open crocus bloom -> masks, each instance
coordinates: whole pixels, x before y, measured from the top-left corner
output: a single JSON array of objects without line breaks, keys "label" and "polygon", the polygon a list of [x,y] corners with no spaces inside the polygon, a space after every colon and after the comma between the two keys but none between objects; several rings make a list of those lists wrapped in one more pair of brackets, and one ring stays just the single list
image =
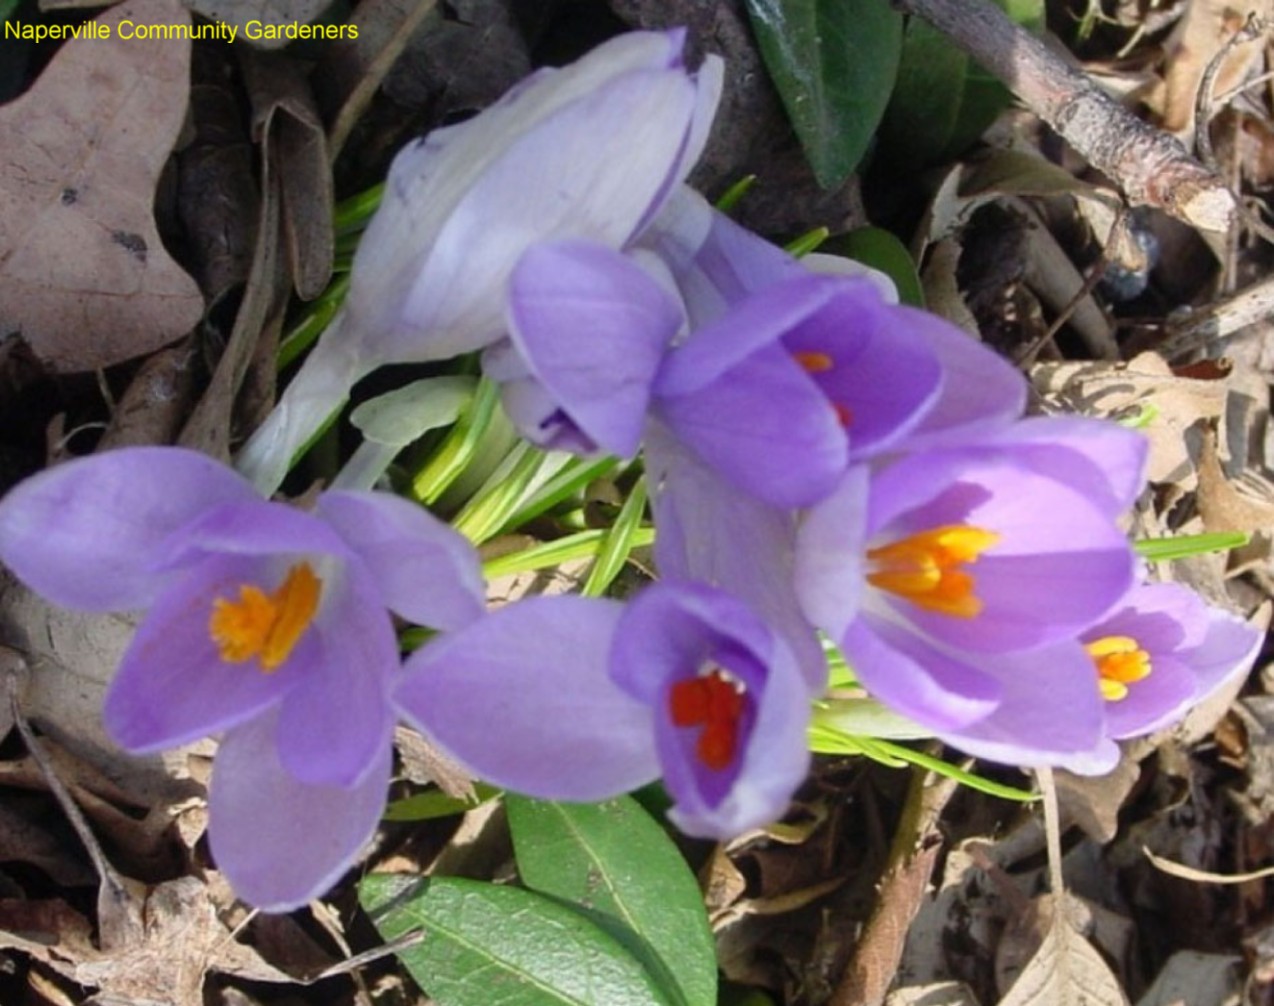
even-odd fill
[{"label": "open crocus bloom", "polygon": [[405,718],[479,776],[494,784],[546,799],[592,801],[625,792],[662,775],[675,804],[669,815],[689,834],[725,839],[781,816],[808,766],[805,731],[809,715],[808,694],[787,648],[749,609],[727,594],[704,585],[664,582],[652,586],[626,605],[572,597],[536,598],[514,604],[413,654],[394,697]]},{"label": "open crocus bloom", "polygon": [[[1115,519],[1118,506],[1129,502],[1121,473],[1141,470],[1145,451],[1143,438],[1110,424],[1089,423],[1087,437],[1068,420],[1059,430],[1058,442],[1046,447],[1047,419],[1019,424],[1020,437],[1002,430],[969,445],[907,453],[875,470],[853,468],[837,492],[809,512],[799,531],[795,581],[807,616],[840,644],[865,687],[886,704],[942,736],[980,721],[1024,691],[1043,707],[1056,701],[1060,684],[1089,681],[1072,651],[1051,645],[1073,639],[1107,615],[1133,585],[1138,561]],[[1057,717],[1052,729],[1034,732],[1020,719],[1022,747],[1044,758],[1082,751],[1096,742],[1099,707],[1089,700],[1092,715]],[[1104,481],[1100,461],[1111,462],[1109,481]]]},{"label": "open crocus bloom", "polygon": [[1251,668],[1263,640],[1261,633],[1229,613],[1205,604],[1193,591],[1173,583],[1154,583],[1137,586],[1114,613],[1081,636],[1083,647],[1097,672],[1097,685],[1104,702],[1106,735],[1111,741],[1144,735],[1163,728],[1180,718],[1188,709]]},{"label": "open crocus bloom", "polygon": [[0,558],[30,587],[56,604],[92,611],[146,609],[105,699],[104,720],[109,733],[128,751],[149,752],[225,732],[210,795],[210,843],[218,864],[242,898],[266,910],[290,910],[322,892],[346,870],[377,824],[389,776],[393,717],[387,694],[399,657],[389,610],[438,629],[457,629],[482,615],[484,592],[475,554],[459,535],[403,499],[368,493],[328,492],[310,514],[260,499],[244,479],[200,454],[175,448],[130,448],[74,461],[34,476],[0,500]]},{"label": "open crocus bloom", "polygon": [[238,460],[239,468],[267,494],[277,487],[293,455],[344,400],[356,379],[382,364],[439,360],[486,346],[503,336],[505,285],[522,252],[538,241],[580,236],[619,249],[640,234],[696,161],[704,145],[721,89],[722,61],[710,55],[693,74],[683,63],[684,31],[628,33],[603,44],[569,67],[540,70],[472,120],[438,130],[401,151],[391,168],[381,207],[363,235],[352,269],[350,292],[339,320],[330,326],[263,427],[248,442]]}]

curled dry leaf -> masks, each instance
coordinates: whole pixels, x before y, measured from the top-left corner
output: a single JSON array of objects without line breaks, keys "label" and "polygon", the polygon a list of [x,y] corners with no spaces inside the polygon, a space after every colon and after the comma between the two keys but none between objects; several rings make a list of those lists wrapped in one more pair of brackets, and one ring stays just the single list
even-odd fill
[{"label": "curled dry leaf", "polygon": [[0,110],[0,336],[19,332],[46,366],[64,372],[94,369],[154,351],[188,331],[200,318],[204,303],[193,280],[171,259],[160,241],[151,210],[156,181],[183,123],[188,91],[190,41],[119,38],[118,24],[126,19],[140,25],[189,24],[189,16],[177,0],[131,0],[101,15],[95,23],[111,27],[111,36],[68,40],[28,93]]}]

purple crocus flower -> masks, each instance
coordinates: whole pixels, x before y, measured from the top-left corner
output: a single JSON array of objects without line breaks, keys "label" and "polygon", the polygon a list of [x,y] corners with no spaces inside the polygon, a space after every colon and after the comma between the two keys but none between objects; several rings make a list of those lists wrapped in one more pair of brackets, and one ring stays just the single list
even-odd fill
[{"label": "purple crocus flower", "polygon": [[412,655],[394,696],[405,718],[480,777],[501,786],[545,799],[592,801],[623,793],[662,775],[675,804],[669,815],[687,834],[724,839],[780,817],[807,770],[808,693],[786,646],[754,613],[732,596],[704,585],[664,581],[650,587],[627,604],[574,597],[533,598],[502,609]]},{"label": "purple crocus flower", "polygon": [[210,793],[210,840],[214,858],[239,894],[257,907],[279,911],[297,907],[335,883],[376,828],[389,779],[393,714],[389,704],[390,678],[400,664],[390,609],[415,622],[443,629],[458,629],[483,615],[484,592],[475,554],[462,537],[403,499],[372,493],[332,492],[321,496],[312,514],[261,499],[245,480],[201,454],[176,448],[129,448],[66,463],[26,480],[0,501],[0,557],[22,581],[54,603],[87,611],[146,610],[105,698],[104,725],[122,747],[143,754],[224,732]]},{"label": "purple crocus flower", "polygon": [[[1132,587],[1139,563],[1115,519],[1144,464],[1145,440],[1132,432],[1096,421],[1037,419],[957,447],[935,448],[852,469],[836,492],[807,513],[797,534],[796,584],[806,615],[840,645],[865,687],[884,702],[941,737],[985,720],[993,711],[1046,696],[1053,705],[1065,687],[1083,665],[1071,650],[1051,645],[1073,639],[1107,615]],[[1003,717],[1022,749],[1048,759],[1089,750],[1100,733],[1100,704],[1080,698],[1066,716]]]},{"label": "purple crocus flower", "polygon": [[472,120],[437,130],[401,151],[391,168],[382,205],[363,236],[353,266],[350,291],[341,316],[328,329],[288,387],[277,409],[241,452],[238,466],[267,494],[278,485],[292,457],[345,398],[356,380],[382,364],[438,360],[484,347],[503,335],[505,284],[524,250],[541,240],[580,236],[619,249],[636,239],[689,171],[703,148],[721,90],[722,61],[710,55],[694,73],[683,62],[684,30],[665,32],[635,32],[612,39],[568,67],[538,71]]},{"label": "purple crocus flower", "polygon": [[1114,613],[1080,636],[1084,651],[1097,670],[1097,686],[1103,701],[1106,740],[1090,759],[1072,761],[1067,765],[1080,771],[1101,771],[1119,756],[1113,741],[1141,736],[1167,727],[1214,692],[1250,670],[1265,636],[1230,613],[1205,604],[1193,591],[1173,583],[1150,583],[1137,586]]}]

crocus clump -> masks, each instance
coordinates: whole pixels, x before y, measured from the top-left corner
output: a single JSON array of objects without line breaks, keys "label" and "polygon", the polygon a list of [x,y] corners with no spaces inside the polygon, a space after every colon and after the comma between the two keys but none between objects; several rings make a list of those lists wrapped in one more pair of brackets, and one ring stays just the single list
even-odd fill
[{"label": "crocus clump", "polygon": [[710,55],[695,72],[683,63],[684,30],[628,33],[605,43],[568,67],[540,70],[473,119],[435,131],[401,151],[391,167],[381,206],[364,234],[352,267],[350,291],[340,317],[328,328],[274,410],[241,451],[237,466],[266,494],[277,488],[294,456],[346,398],[355,381],[380,365],[443,359],[486,346],[503,336],[505,284],[523,252],[539,241],[580,236],[618,249],[632,242],[651,221],[700,155],[720,95],[723,64]]},{"label": "crocus clump", "polygon": [[217,733],[223,735],[210,792],[210,843],[215,859],[240,896],[263,909],[284,910],[302,904],[336,882],[374,830],[384,804],[392,753],[391,679],[400,662],[390,611],[438,629],[460,628],[483,614],[483,590],[475,555],[463,538],[405,499],[371,493],[331,492],[320,497],[312,514],[261,499],[247,481],[201,454],[174,448],[129,448],[67,463],[32,477],[0,500],[0,558],[29,586],[57,604],[86,611],[145,610],[105,699],[104,726],[121,747],[137,753],[153,752]]}]

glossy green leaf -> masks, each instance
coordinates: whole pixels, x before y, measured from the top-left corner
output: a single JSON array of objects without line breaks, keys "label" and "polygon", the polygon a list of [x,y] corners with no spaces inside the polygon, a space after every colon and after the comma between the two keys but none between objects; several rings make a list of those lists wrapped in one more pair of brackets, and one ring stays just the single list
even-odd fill
[{"label": "glossy green leaf", "polygon": [[672,1006],[642,966],[620,943],[570,906],[531,891],[458,878],[420,879],[408,876],[372,874],[360,883],[360,901],[384,939],[393,940],[419,930],[424,936],[420,942],[398,951],[398,956],[419,985],[438,1006],[638,1006]]},{"label": "glossy green leaf", "polygon": [[630,796],[595,804],[563,804],[509,796],[506,805],[519,871],[526,885],[577,905],[634,953],[670,994],[669,998],[685,1006],[714,1006],[717,976],[714,944],[701,895],[687,863],[659,824]]},{"label": "glossy green leaf", "polygon": [[[881,142],[892,159],[919,167],[950,161],[974,143],[1013,99],[1008,89],[927,22],[915,16],[908,21],[903,38],[896,85],[881,127]],[[1016,22],[1031,30],[1041,30],[1043,22],[1043,0],[996,0]]]},{"label": "glossy green leaf", "polygon": [[884,0],[746,0],[763,58],[819,183],[827,189],[840,185],[858,166],[883,115],[897,75],[902,36],[902,16]]}]

